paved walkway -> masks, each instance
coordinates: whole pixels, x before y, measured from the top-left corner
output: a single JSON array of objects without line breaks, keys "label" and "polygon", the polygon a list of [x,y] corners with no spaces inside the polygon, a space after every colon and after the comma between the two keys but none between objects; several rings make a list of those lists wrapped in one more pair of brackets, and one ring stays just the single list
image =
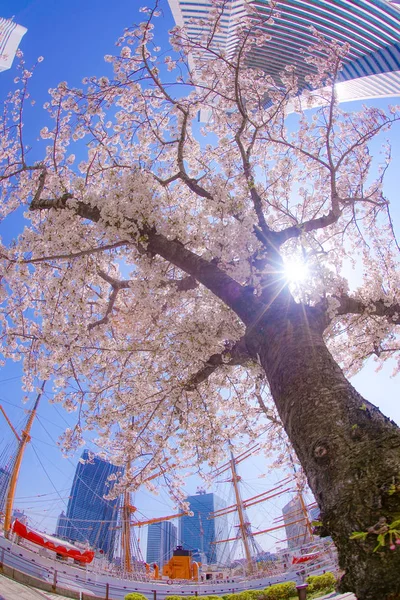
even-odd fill
[{"label": "paved walkway", "polygon": [[321,598],[316,598],[316,600],[357,600],[357,599],[353,593],[352,595],[349,591],[345,594],[338,594],[335,592],[331,592],[333,593],[328,594],[325,596],[321,596]]},{"label": "paved walkway", "polygon": [[64,597],[46,592],[23,585],[8,578],[1,575],[0,578],[0,600],[65,600],[71,600]]},{"label": "paved walkway", "polygon": [[[71,600],[66,597],[39,590],[35,588],[31,588],[21,584],[1,575],[0,576],[0,600]],[[356,600],[355,596],[351,593],[341,594],[331,593],[320,598],[319,600]]]},{"label": "paved walkway", "polygon": [[332,593],[315,600],[357,600],[353,593],[338,594],[334,592]]}]

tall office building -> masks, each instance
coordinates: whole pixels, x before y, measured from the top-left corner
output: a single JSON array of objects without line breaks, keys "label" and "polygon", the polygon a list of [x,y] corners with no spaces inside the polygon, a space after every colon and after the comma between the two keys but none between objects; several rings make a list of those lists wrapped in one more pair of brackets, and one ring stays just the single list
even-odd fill
[{"label": "tall office building", "polygon": [[3,513],[5,510],[6,500],[9,483],[11,475],[10,471],[5,467],[0,467],[0,513]]},{"label": "tall office building", "polygon": [[92,548],[100,550],[112,558],[114,547],[119,504],[119,499],[105,500],[104,496],[109,492],[111,484],[108,477],[121,471],[122,469],[96,456],[91,457],[88,450],[84,450],[81,460],[78,464],[75,474],[66,513],[63,519],[59,518],[56,534],[72,541],[88,542]]},{"label": "tall office building", "polygon": [[147,547],[146,562],[150,564],[153,563],[157,563],[160,568],[172,558],[173,551],[177,544],[177,529],[175,525],[167,520],[162,522],[149,524],[148,530]]},{"label": "tall office building", "polygon": [[[307,63],[302,51],[307,49],[314,41],[310,26],[314,27],[329,39],[350,44],[350,51],[345,60],[340,83],[336,84],[340,101],[400,94],[400,6],[397,1],[369,0],[286,0],[278,3],[279,14],[268,28],[271,38],[268,43],[254,48],[246,59],[249,66],[259,68],[275,78],[278,84],[281,73],[287,65],[294,65],[301,85],[305,86],[305,77],[313,70],[313,66]],[[185,26],[191,39],[199,39],[203,31],[203,26],[190,20],[194,18],[207,18],[211,8],[211,0],[168,0],[176,25]],[[225,7],[220,29],[214,37],[214,45],[218,45],[229,55],[234,55],[236,47],[236,27],[245,13],[246,0],[230,0]],[[252,0],[251,5],[255,8],[258,15],[268,17],[270,8],[270,0]]]},{"label": "tall office building", "polygon": [[66,538],[67,536],[67,531],[68,521],[67,519],[64,511],[62,511],[57,520],[56,530],[55,535],[58,537],[62,538]]},{"label": "tall office building", "polygon": [[23,36],[28,30],[24,27],[19,25],[11,19],[7,19],[0,17],[0,71],[8,70],[11,67],[20,42]]},{"label": "tall office building", "polygon": [[305,521],[303,510],[299,497],[295,496],[292,500],[283,507],[282,511],[285,528],[288,547],[290,549],[306,544],[312,541],[312,537]]},{"label": "tall office building", "polygon": [[226,503],[213,493],[207,493],[200,491],[195,495],[187,497],[185,501],[190,504],[190,510],[195,514],[192,516],[185,516],[180,518],[180,528],[179,532],[180,542],[184,549],[192,551],[198,559],[209,564],[226,564],[230,561],[229,550],[226,544],[222,543],[218,544],[213,544],[212,542],[228,538],[228,525],[226,515],[215,518],[211,518],[211,514],[226,507]]}]

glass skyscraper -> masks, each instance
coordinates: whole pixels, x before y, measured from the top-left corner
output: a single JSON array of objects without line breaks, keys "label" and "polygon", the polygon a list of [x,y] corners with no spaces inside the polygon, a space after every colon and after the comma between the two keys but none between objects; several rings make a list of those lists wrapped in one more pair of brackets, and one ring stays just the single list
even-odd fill
[{"label": "glass skyscraper", "polygon": [[92,548],[100,550],[111,558],[113,554],[118,516],[119,499],[105,500],[103,496],[108,493],[113,483],[108,480],[109,476],[121,471],[122,469],[96,456],[92,457],[88,450],[84,450],[81,460],[78,464],[75,474],[65,517],[60,519],[55,533],[72,541],[88,542]]},{"label": "glass skyscraper", "polygon": [[157,563],[159,567],[162,567],[172,556],[173,551],[177,544],[177,527],[167,520],[162,522],[149,524],[148,530],[147,547],[146,562],[150,564],[153,563]]},{"label": "glass skyscraper", "polygon": [[65,511],[62,511],[58,518],[56,527],[56,531],[55,535],[58,537],[62,538],[66,538],[67,537],[67,533],[68,521],[64,512]]},{"label": "glass skyscraper", "polygon": [[[306,79],[314,67],[306,61],[303,52],[315,41],[311,29],[312,25],[327,38],[341,43],[348,42],[351,48],[345,59],[337,90],[339,101],[379,97],[400,94],[400,23],[399,0],[395,0],[391,3],[380,0],[316,0],[306,3],[302,0],[286,0],[278,5],[279,14],[268,29],[272,37],[268,44],[254,47],[246,60],[249,67],[258,68],[273,76],[279,85],[280,75],[287,65],[294,65],[301,89],[307,86]],[[175,21],[178,26],[186,26],[189,36],[194,40],[199,40],[205,27],[192,19],[206,19],[212,8],[211,0],[168,0]],[[221,22],[221,28],[213,38],[212,46],[222,48],[229,57],[235,54],[237,47],[236,29],[245,13],[246,0],[229,0],[225,4]],[[258,16],[268,16],[271,5],[269,0],[250,0]],[[194,51],[192,59],[197,60]]]},{"label": "glass skyscraper", "polygon": [[201,491],[195,495],[187,497],[185,501],[190,502],[190,509],[194,514],[194,516],[185,516],[180,518],[180,538],[179,542],[185,549],[193,552],[195,558],[207,564],[226,564],[229,560],[229,552],[225,543],[217,544],[211,542],[228,538],[228,525],[226,515],[215,518],[211,518],[212,512],[225,508],[226,504],[223,500],[214,494]]},{"label": "glass skyscraper", "polygon": [[308,529],[301,502],[298,496],[296,496],[282,508],[283,519],[284,521],[287,539],[287,544],[289,549],[295,548],[308,543],[312,541],[312,537]]},{"label": "glass skyscraper", "polygon": [[5,507],[8,488],[11,475],[9,470],[5,467],[0,467],[0,512],[5,512]]}]

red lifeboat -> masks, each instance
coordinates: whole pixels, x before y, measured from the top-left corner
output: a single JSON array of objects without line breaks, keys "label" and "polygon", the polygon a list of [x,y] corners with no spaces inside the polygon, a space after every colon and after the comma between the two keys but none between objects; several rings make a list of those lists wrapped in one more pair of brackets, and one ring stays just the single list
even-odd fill
[{"label": "red lifeboat", "polygon": [[13,523],[11,529],[17,535],[37,545],[52,551],[62,556],[74,559],[76,561],[84,564],[88,564],[92,562],[95,554],[94,551],[87,550],[83,551],[74,545],[44,533],[34,531],[16,519]]},{"label": "red lifeboat", "polygon": [[314,552],[316,553],[311,553],[302,555],[297,557],[295,555],[292,560],[292,565],[305,563],[312,560],[316,559],[320,556],[320,552]]}]

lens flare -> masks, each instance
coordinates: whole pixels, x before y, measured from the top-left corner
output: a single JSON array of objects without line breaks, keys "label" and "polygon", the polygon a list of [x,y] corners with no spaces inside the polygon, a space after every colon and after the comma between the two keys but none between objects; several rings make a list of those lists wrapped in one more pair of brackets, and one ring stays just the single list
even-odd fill
[{"label": "lens flare", "polygon": [[304,281],[307,277],[308,273],[308,269],[306,264],[303,261],[296,259],[285,261],[284,271],[284,275],[289,283],[300,283]]}]

